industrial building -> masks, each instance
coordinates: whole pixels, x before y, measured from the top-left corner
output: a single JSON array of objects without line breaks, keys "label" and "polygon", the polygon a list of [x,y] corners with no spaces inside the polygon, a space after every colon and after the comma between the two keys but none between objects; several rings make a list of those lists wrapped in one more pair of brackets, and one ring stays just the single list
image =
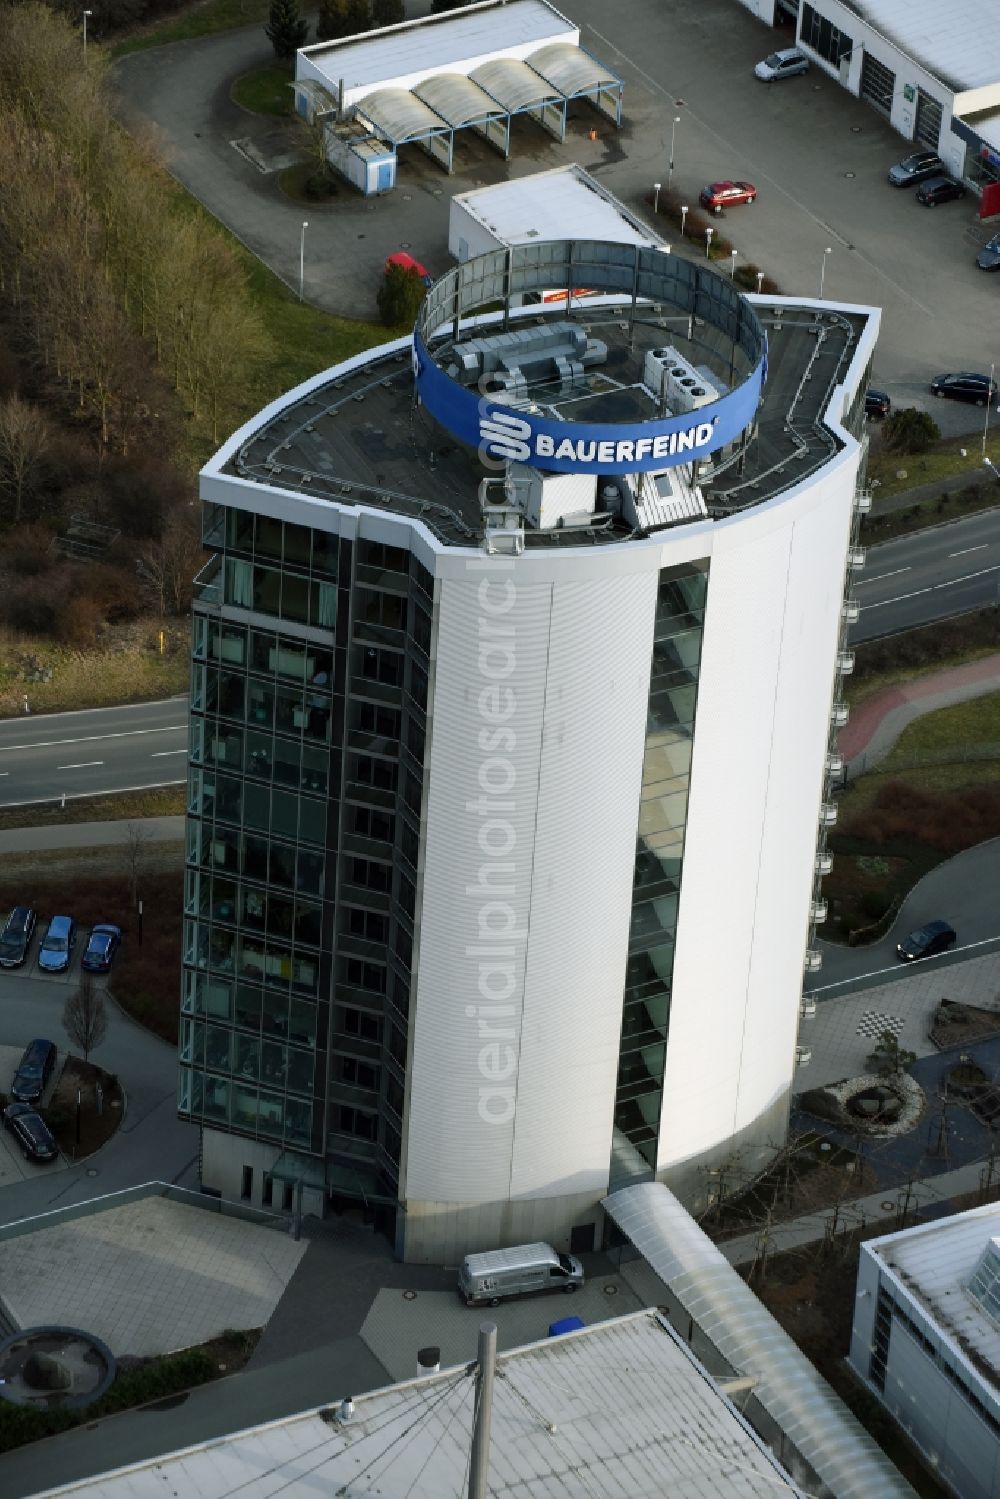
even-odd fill
[{"label": "industrial building", "polygon": [[960,1499],[989,1499],[1000,1491],[1000,1205],[994,1203],[862,1243],[850,1356],[854,1370],[926,1458],[938,1478]]},{"label": "industrial building", "polygon": [[994,12],[978,0],[950,0],[945,8],[935,0],[771,0],[739,0],[756,16],[769,24],[795,27],[795,39],[813,63],[879,112],[906,139],[938,153],[949,172],[980,190],[1000,182],[1000,37]]},{"label": "industrial building", "polygon": [[[418,145],[447,172],[452,170],[456,131],[472,129],[504,158],[510,157],[512,121],[525,114],[558,141],[564,140],[570,103],[583,98],[614,126],[620,125],[623,86],[619,77],[580,46],[580,30],[545,0],[483,0],[457,11],[425,16],[372,32],[303,48],[296,54],[295,108],[304,118],[324,120],[329,161],[366,194],[388,191],[395,183],[397,151],[405,145]],[[362,170],[357,158],[369,162],[373,154],[379,156],[379,168]]]},{"label": "industrial building", "polygon": [[[607,1191],[655,1176],[693,1205],[709,1200],[720,1160],[763,1165],[784,1139],[795,1070],[803,973],[820,965],[810,932],[822,917],[836,729],[847,717],[837,686],[854,659],[846,648],[864,493],[864,398],[879,322],[872,309],[746,296],[708,264],[621,242],[538,241],[471,259],[430,288],[415,333],[342,363],[274,402],[224,444],[202,473],[205,541],[217,554],[197,580],[179,1112],[202,1125],[204,1186],[263,1206],[362,1204],[392,1235],[402,1258],[449,1264],[471,1250],[544,1238],[579,1254],[603,1240]],[[600,294],[543,312],[514,302],[561,284]]]}]

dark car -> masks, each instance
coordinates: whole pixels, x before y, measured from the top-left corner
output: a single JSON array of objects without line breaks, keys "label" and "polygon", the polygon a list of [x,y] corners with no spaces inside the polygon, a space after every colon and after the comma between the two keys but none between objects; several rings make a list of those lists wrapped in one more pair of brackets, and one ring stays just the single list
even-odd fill
[{"label": "dark car", "polygon": [[977,266],[981,269],[989,271],[1000,270],[1000,232],[991,238],[982,248],[977,256]]},{"label": "dark car", "polygon": [[55,1066],[57,1051],[54,1043],[45,1039],[35,1039],[27,1046],[12,1080],[11,1099],[17,1102],[33,1104],[40,1098]]},{"label": "dark car", "polygon": [[72,917],[57,915],[52,918],[40,947],[38,957],[38,968],[48,972],[59,972],[69,968],[76,939],[76,925]]},{"label": "dark car", "polygon": [[88,972],[104,973],[109,971],[121,942],[121,929],[113,924],[100,924],[93,927],[87,942],[81,961],[81,967]]},{"label": "dark car", "polygon": [[865,394],[865,416],[875,418],[884,418],[891,412],[891,400],[888,393],[870,387]]},{"label": "dark car", "polygon": [[711,183],[705,186],[699,194],[699,200],[702,205],[717,214],[721,213],[727,207],[753,203],[757,195],[757,189],[753,184],[746,181],[725,180]]},{"label": "dark car", "polygon": [[921,205],[930,207],[956,199],[963,198],[966,194],[966,187],[961,181],[945,176],[934,176],[923,182],[917,189],[916,199]]},{"label": "dark car", "polygon": [[25,961],[36,926],[36,915],[32,908],[25,906],[17,906],[10,913],[0,935],[0,967],[18,967]]},{"label": "dark car", "polygon": [[985,374],[967,371],[941,374],[933,379],[930,386],[932,393],[937,397],[963,401],[983,406],[994,399],[997,393],[997,382]]},{"label": "dark car", "polygon": [[909,187],[943,174],[945,165],[934,151],[923,151],[911,155],[895,165],[888,171],[888,180],[893,187],[902,188]]},{"label": "dark car", "polygon": [[902,961],[911,961],[921,959],[943,952],[955,944],[957,937],[955,930],[943,920],[935,920],[918,929],[897,945],[897,954]]},{"label": "dark car", "polygon": [[26,1158],[38,1162],[49,1162],[58,1158],[59,1150],[56,1142],[45,1122],[35,1110],[25,1103],[12,1103],[3,1110],[3,1125],[13,1134]]}]

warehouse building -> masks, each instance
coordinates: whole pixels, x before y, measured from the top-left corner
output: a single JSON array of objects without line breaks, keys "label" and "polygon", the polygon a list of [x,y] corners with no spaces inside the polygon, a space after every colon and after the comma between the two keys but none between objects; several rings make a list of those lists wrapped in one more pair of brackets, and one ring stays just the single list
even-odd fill
[{"label": "warehouse building", "polygon": [[[535,241],[470,259],[430,288],[414,335],[354,357],[277,400],[226,443],[202,473],[206,542],[217,554],[196,586],[180,1112],[203,1126],[202,1182],[225,1195],[279,1208],[297,1192],[310,1212],[351,1200],[377,1216],[405,1259],[447,1263],[469,1250],[545,1237],[579,1254],[603,1238],[602,1197],[628,1180],[660,1178],[692,1205],[708,1200],[712,1170],[736,1151],[751,1170],[783,1143],[796,1064],[803,972],[819,965],[810,932],[821,918],[835,730],[847,718],[837,687],[854,660],[846,648],[864,483],[864,397],[879,319],[873,310],[746,296],[708,264],[621,242]],[[513,303],[551,286],[585,287],[601,295],[542,311]]]},{"label": "warehouse building", "polygon": [[915,145],[937,151],[949,172],[981,189],[1000,183],[1000,34],[995,11],[980,0],[914,0],[740,0],[755,16],[772,25],[795,23],[795,39],[813,63],[883,115],[900,134]]},{"label": "warehouse building", "polygon": [[[579,29],[545,0],[486,0],[458,11],[431,15],[358,36],[304,47],[296,55],[295,99],[297,112],[307,118],[327,117],[328,152],[333,165],[344,171],[342,138],[354,145],[367,135],[394,158],[401,146],[418,145],[449,173],[452,168],[456,131],[472,129],[505,158],[511,154],[511,129],[514,118],[526,114],[557,140],[564,140],[570,103],[583,98],[616,126],[620,124],[623,86],[620,78],[581,47]],[[383,169],[374,190],[384,191],[394,184],[395,170]]]}]

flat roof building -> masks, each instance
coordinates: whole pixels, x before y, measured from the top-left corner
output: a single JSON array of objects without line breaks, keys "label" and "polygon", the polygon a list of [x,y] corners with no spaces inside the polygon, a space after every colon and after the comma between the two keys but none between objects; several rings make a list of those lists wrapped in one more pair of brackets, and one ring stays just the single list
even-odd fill
[{"label": "flat roof building", "polygon": [[[309,1211],[350,1198],[380,1217],[403,1258],[453,1264],[463,1253],[543,1238],[578,1253],[602,1239],[601,1200],[612,1186],[657,1176],[693,1204],[707,1200],[710,1168],[735,1151],[762,1165],[786,1134],[804,970],[820,962],[811,945],[826,832],[837,816],[828,794],[853,601],[865,453],[863,403],[879,319],[872,309],[747,296],[707,264],[620,242],[541,241],[477,257],[430,288],[415,332],[327,371],[276,401],[231,438],[202,471],[205,540],[217,553],[196,585],[180,1113],[203,1126],[202,1181],[226,1195],[278,1206],[299,1190]],[[545,312],[513,303],[548,286],[587,287],[599,295]]]},{"label": "flat roof building", "polygon": [[927,1459],[940,1480],[961,1499],[991,1499],[1000,1484],[1000,1204],[991,1204],[864,1242],[861,1246],[850,1360],[855,1371]]}]

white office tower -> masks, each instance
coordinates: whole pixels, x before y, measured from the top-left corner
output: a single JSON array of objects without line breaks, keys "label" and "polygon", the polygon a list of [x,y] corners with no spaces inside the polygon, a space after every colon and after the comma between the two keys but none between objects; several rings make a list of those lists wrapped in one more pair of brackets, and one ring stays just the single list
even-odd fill
[{"label": "white office tower", "polygon": [[[707,1202],[722,1162],[761,1167],[785,1138],[802,991],[828,823],[828,758],[844,653],[864,457],[863,400],[879,319],[872,309],[747,298],[707,266],[636,246],[564,242],[519,246],[468,262],[430,289],[415,335],[332,369],[276,402],[228,442],[202,474],[207,539],[219,554],[199,581],[195,610],[191,801],[180,1112],[202,1123],[204,1185],[278,1208],[360,1204],[391,1232],[403,1258],[452,1263],[466,1251],[542,1238],[578,1252],[602,1241],[600,1199],[617,1185],[656,1176],[693,1206]],[[601,293],[550,318],[511,304],[552,283]]]}]

